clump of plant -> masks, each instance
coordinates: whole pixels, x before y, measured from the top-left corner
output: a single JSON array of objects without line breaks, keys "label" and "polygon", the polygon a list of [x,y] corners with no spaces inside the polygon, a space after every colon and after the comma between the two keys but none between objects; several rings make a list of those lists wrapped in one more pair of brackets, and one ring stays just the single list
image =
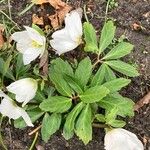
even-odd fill
[{"label": "clump of plant", "polygon": [[[11,36],[17,43],[18,51],[23,54],[19,55],[18,56],[6,61],[1,58],[0,64],[3,84],[2,88],[4,89],[4,79],[9,79],[10,83],[13,80],[18,80],[6,87],[5,91],[9,91],[9,97],[1,91],[2,103],[5,108],[5,112],[0,110],[3,115],[15,120],[13,125],[17,128],[23,128],[27,126],[33,126],[33,124],[39,124],[39,129],[41,126],[41,132],[42,138],[46,143],[54,133],[62,128],[62,135],[66,140],[71,139],[75,133],[86,145],[92,140],[92,131],[93,127],[97,126],[105,128],[107,132],[105,140],[105,146],[111,147],[108,142],[110,130],[116,132],[114,133],[127,137],[127,132],[129,132],[128,138],[130,139],[128,145],[136,146],[131,144],[136,139],[137,144],[142,147],[141,142],[135,137],[130,137],[131,132],[112,128],[123,128],[126,124],[124,118],[134,116],[133,106],[134,104],[132,100],[121,95],[120,95],[119,91],[130,83],[129,77],[134,77],[139,75],[135,67],[123,61],[121,58],[130,53],[133,48],[133,45],[124,41],[113,43],[116,28],[112,20],[108,20],[104,25],[99,38],[97,37],[96,32],[91,23],[85,22],[83,26],[84,43],[84,51],[88,53],[94,53],[96,56],[96,60],[92,60],[90,57],[86,57],[81,60],[77,60],[73,63],[70,62],[61,58],[52,59],[49,65],[48,76],[44,76],[40,74],[40,70],[36,64],[32,66],[29,63],[38,57],[42,57],[44,53],[44,47],[46,43],[45,37],[39,28],[37,27],[32,28],[26,27],[26,31],[15,33]],[[64,29],[54,32],[50,44],[56,51],[60,55],[77,47],[81,43],[82,29],[81,19],[77,12],[72,12],[67,16],[65,21],[66,25]],[[22,40],[19,36],[27,37],[23,45]],[[8,106],[3,103],[6,98],[9,105],[9,110],[7,110]],[[18,106],[11,104],[15,102],[11,99],[16,99]],[[12,107],[16,112],[9,111]],[[15,60],[14,64],[9,63]],[[19,103],[22,103],[23,109]],[[29,44],[29,48],[25,46]]]}]

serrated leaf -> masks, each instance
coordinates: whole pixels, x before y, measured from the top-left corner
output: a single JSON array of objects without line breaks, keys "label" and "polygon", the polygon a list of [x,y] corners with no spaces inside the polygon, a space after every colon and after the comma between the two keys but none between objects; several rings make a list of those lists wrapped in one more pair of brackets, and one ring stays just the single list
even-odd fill
[{"label": "serrated leaf", "polygon": [[118,78],[113,80],[112,80],[104,83],[103,86],[109,89],[111,93],[118,91],[123,87],[124,87],[130,83],[132,81],[129,79],[122,78]]},{"label": "serrated leaf", "polygon": [[77,136],[83,141],[85,145],[91,140],[92,140],[92,114],[91,109],[89,104],[87,104],[82,111],[77,121],[76,125],[76,129],[75,131]]},{"label": "serrated leaf", "polygon": [[96,87],[92,87],[88,89],[81,95],[79,95],[79,96],[82,101],[82,102],[87,103],[92,103],[100,101],[100,100],[106,96],[109,92],[109,91],[106,87],[102,86],[94,86]]},{"label": "serrated leaf", "polygon": [[[34,108],[28,111],[27,112],[31,119],[32,123],[33,123],[41,117],[44,113],[43,111],[42,111],[38,108]],[[16,120],[15,119],[14,124],[15,128],[20,128],[21,129],[26,127],[27,126],[25,122],[22,118],[20,118]]]},{"label": "serrated leaf", "polygon": [[73,109],[68,115],[65,122],[63,130],[63,137],[67,140],[68,140],[72,137],[74,133],[75,121],[77,118],[77,117],[81,111],[82,109],[85,105],[85,103],[84,105],[81,101],[80,103],[76,105]]},{"label": "serrated leaf", "polygon": [[46,100],[41,103],[39,107],[44,111],[54,112],[57,113],[61,113],[65,112],[70,108],[72,104],[72,100],[69,98],[68,98],[61,96],[54,96],[50,97]]},{"label": "serrated leaf", "polygon": [[105,120],[105,116],[101,114],[96,114],[95,117],[98,121],[103,123],[107,120]]},{"label": "serrated leaf", "polygon": [[105,70],[106,70],[105,66],[107,65],[103,64],[102,64],[94,76],[91,82],[91,86],[95,86],[100,85],[103,83],[105,76]]},{"label": "serrated leaf", "polygon": [[109,22],[105,23],[101,33],[100,41],[99,46],[99,53],[103,52],[111,43],[114,37],[116,28],[113,23],[113,21],[107,21]]},{"label": "serrated leaf", "polygon": [[78,66],[78,67],[75,72],[75,78],[78,82],[80,86],[82,86],[84,88],[86,84],[87,84],[92,72],[92,66],[91,61],[89,57],[87,57],[81,61]]},{"label": "serrated leaf", "polygon": [[106,81],[110,81],[116,79],[116,75],[115,74],[112,70],[108,65],[103,63],[104,66],[105,64],[105,79]]},{"label": "serrated leaf", "polygon": [[61,59],[62,58],[58,58],[56,59],[51,62],[55,72],[56,72],[60,74],[66,74],[70,76],[74,77],[74,75],[73,70],[71,66],[68,62]]},{"label": "serrated leaf", "polygon": [[137,72],[136,68],[129,64],[119,60],[113,60],[111,61],[107,61],[103,63],[106,63],[108,65],[113,69],[117,71],[130,77],[134,77],[139,75],[138,70]]},{"label": "serrated leaf", "polygon": [[133,101],[127,98],[121,97],[116,98],[118,97],[105,97],[107,98],[103,98],[102,100],[98,102],[99,106],[109,111],[110,110],[114,108],[117,108],[118,110],[117,115],[119,115],[123,117],[130,116],[128,117],[132,117],[134,115],[134,111],[133,108],[134,104]]},{"label": "serrated leaf", "polygon": [[66,76],[64,77],[66,81],[69,85],[75,92],[79,94],[83,93],[83,90],[82,89],[75,80],[75,79],[68,75],[64,75]]},{"label": "serrated leaf", "polygon": [[97,41],[96,31],[95,30],[92,24],[88,22],[85,22],[83,26],[84,29],[84,33],[86,45],[85,44],[84,50],[90,52],[94,52],[98,50]]},{"label": "serrated leaf", "polygon": [[52,135],[58,130],[59,130],[61,122],[61,115],[59,114],[55,114],[55,113],[51,115],[50,116],[47,112],[44,117],[42,122],[42,126],[41,130],[42,140],[45,140],[43,141],[48,142],[49,139],[51,135]]},{"label": "serrated leaf", "polygon": [[102,60],[105,59],[105,60],[116,59],[120,58],[130,53],[134,46],[131,44],[126,42],[122,42],[120,43],[116,46],[108,53],[107,52],[106,56],[103,57]]},{"label": "serrated leaf", "polygon": [[63,95],[63,96],[67,96],[71,97],[73,92],[69,85],[68,84],[64,79],[62,75],[62,74],[57,73],[53,70],[51,70],[51,73],[50,71],[49,76],[51,80],[55,86],[55,87],[59,93]]}]

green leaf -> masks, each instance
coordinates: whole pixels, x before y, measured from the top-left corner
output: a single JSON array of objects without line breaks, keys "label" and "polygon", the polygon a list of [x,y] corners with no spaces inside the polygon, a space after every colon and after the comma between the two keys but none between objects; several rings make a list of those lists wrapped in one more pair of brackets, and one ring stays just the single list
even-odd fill
[{"label": "green leaf", "polygon": [[106,96],[109,92],[109,91],[106,87],[102,86],[94,86],[96,87],[92,87],[88,89],[81,95],[79,95],[80,99],[85,103],[92,103],[100,101],[100,100]]},{"label": "green leaf", "polygon": [[105,66],[107,65],[103,64],[102,64],[94,76],[91,82],[91,86],[95,86],[100,85],[103,83],[105,75],[105,70],[106,70]]},{"label": "green leaf", "polygon": [[43,93],[44,92],[38,89],[36,93],[36,96],[34,98],[37,102],[41,102],[45,100],[46,99]]},{"label": "green leaf", "polygon": [[133,108],[134,104],[133,101],[127,98],[121,97],[107,97],[98,102],[99,106],[107,110],[108,111],[114,108],[117,108],[118,110],[117,115],[119,115],[123,117],[129,116],[130,117],[134,116],[134,112]]},{"label": "green leaf", "polygon": [[60,74],[66,74],[70,76],[74,77],[74,75],[73,70],[71,66],[68,62],[61,59],[62,58],[58,58],[56,59],[51,62],[55,72],[56,72]]},{"label": "green leaf", "polygon": [[42,140],[45,140],[43,141],[48,142],[49,139],[51,135],[52,135],[58,130],[59,130],[61,122],[61,115],[59,114],[55,114],[55,113],[50,116],[47,112],[44,117],[42,122],[42,126],[41,130]]},{"label": "green leaf", "polygon": [[64,75],[66,76],[64,77],[66,81],[69,85],[75,92],[79,94],[83,93],[83,90],[82,89],[75,80],[75,79],[68,75]]},{"label": "green leaf", "polygon": [[2,74],[3,78],[5,76],[9,68],[11,60],[12,60],[12,55],[10,55],[4,63]]},{"label": "green leaf", "polygon": [[79,86],[80,85],[84,88],[86,84],[87,84],[92,72],[92,66],[91,61],[89,57],[87,57],[81,61],[78,66],[78,67],[75,72],[75,79],[79,82]]},{"label": "green leaf", "polygon": [[54,96],[50,97],[46,100],[41,103],[39,107],[44,111],[54,112],[57,113],[61,113],[65,112],[70,108],[72,104],[72,100],[69,98],[68,98],[61,96]]},{"label": "green leaf", "polygon": [[102,58],[102,60],[105,59],[105,60],[116,59],[120,58],[130,53],[134,46],[131,44],[126,42],[122,42],[120,43],[111,50],[107,55]]},{"label": "green leaf", "polygon": [[[13,80],[14,82],[15,80],[15,79],[11,70],[9,69],[11,68],[7,68],[7,72],[5,74],[6,77]],[[2,75],[3,73],[4,75],[3,70],[5,70],[4,67],[5,63],[3,59],[1,57],[0,60],[0,72]]]},{"label": "green leaf", "polygon": [[102,30],[100,39],[99,48],[99,53],[103,52],[111,43],[114,37],[116,28],[113,23],[113,21],[109,21],[106,23],[105,24]]},{"label": "green leaf", "polygon": [[76,135],[85,143],[83,144],[87,144],[91,139],[92,141],[92,114],[91,109],[89,104],[87,104],[82,111],[77,121],[76,126],[76,131],[75,129]]},{"label": "green leaf", "polygon": [[119,60],[113,60],[111,61],[107,61],[103,63],[105,63],[115,70],[130,77],[134,77],[139,75],[139,74],[135,67],[131,66],[131,65]]},{"label": "green leaf", "polygon": [[55,86],[55,87],[59,93],[63,95],[63,96],[67,96],[71,97],[73,92],[71,88],[70,87],[61,74],[56,72],[53,70],[52,69],[49,75],[51,80]]},{"label": "green leaf", "polygon": [[124,87],[130,83],[132,81],[129,79],[122,78],[118,78],[113,80],[112,80],[104,83],[103,86],[109,89],[111,93],[118,91],[123,87]]},{"label": "green leaf", "polygon": [[45,36],[45,35],[42,29],[35,24],[32,24],[32,28],[34,29],[43,36]]},{"label": "green leaf", "polygon": [[67,141],[68,139],[69,141],[70,137],[71,139],[74,133],[75,119],[76,121],[77,117],[81,111],[82,109],[85,105],[85,103],[84,105],[81,101],[80,103],[76,105],[73,109],[68,115],[66,119],[66,121],[64,125],[63,132],[63,136]]},{"label": "green leaf", "polygon": [[85,44],[84,50],[90,52],[98,51],[97,40],[96,32],[92,24],[88,22],[85,22],[83,27],[84,29],[84,33],[86,45]]},{"label": "green leaf", "polygon": [[96,114],[95,117],[99,122],[105,123],[106,119],[104,115],[100,114]]},{"label": "green leaf", "polygon": [[121,120],[113,120],[109,122],[109,126],[110,125],[113,127],[117,128],[121,128],[125,126],[126,124],[126,122]]},{"label": "green leaf", "polygon": [[[34,108],[28,111],[27,112],[31,119],[32,123],[33,123],[41,117],[44,113],[43,111],[42,111],[38,108]],[[14,124],[15,128],[20,128],[21,129],[26,127],[27,126],[24,120],[22,119],[24,118],[20,118],[16,120],[15,119]]]},{"label": "green leaf", "polygon": [[17,57],[16,65],[15,69],[16,73],[16,78],[18,79],[19,76],[24,76],[27,71],[29,71],[31,65],[30,64],[25,66],[24,67],[23,61],[23,57],[21,53],[19,53]]},{"label": "green leaf", "polygon": [[116,76],[112,70],[107,64],[103,63],[104,66],[105,64],[105,79],[106,81],[110,81],[116,79]]}]

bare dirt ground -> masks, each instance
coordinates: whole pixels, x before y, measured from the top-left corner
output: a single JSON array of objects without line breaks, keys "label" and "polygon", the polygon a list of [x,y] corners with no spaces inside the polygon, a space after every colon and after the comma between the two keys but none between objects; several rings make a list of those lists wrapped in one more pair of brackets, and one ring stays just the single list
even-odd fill
[{"label": "bare dirt ground", "polygon": [[[132,79],[132,83],[126,88],[121,92],[126,96],[132,99],[136,102],[144,96],[150,89],[150,0],[118,0],[118,7],[113,8],[108,12],[108,16],[114,19],[117,26],[117,37],[120,37],[123,33],[126,37],[135,47],[133,51],[126,59],[128,61],[137,64],[139,67],[139,71],[141,74],[139,77]],[[42,148],[38,149],[36,148],[34,149],[41,150],[94,150],[104,150],[103,142],[104,134],[103,130],[99,129],[93,129],[93,140],[86,146],[76,137],[68,141],[63,138],[60,133],[54,134],[46,145],[39,137],[36,145]],[[140,109],[138,113],[136,112],[134,118],[128,119],[128,123],[125,128],[136,134],[139,138],[145,145],[145,150],[150,150],[150,105],[146,105]],[[31,144],[34,137],[27,135],[31,129],[21,130],[15,129],[7,125],[3,125],[3,132],[5,141],[9,148],[9,150],[24,150],[28,149]],[[93,24],[97,30],[101,29],[104,21],[105,12],[106,4],[105,0],[71,0],[68,2],[75,7],[83,7],[85,3],[88,9],[87,13],[90,20]],[[37,11],[37,7],[34,7],[24,15],[20,17],[18,13],[26,7],[27,1],[25,0],[11,0],[12,10],[12,16],[14,21],[20,26],[27,25],[31,25],[31,13]]]}]

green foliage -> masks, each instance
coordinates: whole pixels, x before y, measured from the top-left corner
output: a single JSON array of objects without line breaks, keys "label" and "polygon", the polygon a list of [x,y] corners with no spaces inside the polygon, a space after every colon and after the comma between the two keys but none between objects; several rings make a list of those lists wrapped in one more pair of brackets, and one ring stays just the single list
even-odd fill
[{"label": "green foliage", "polygon": [[[124,117],[132,117],[134,113],[133,109],[134,103],[129,99],[120,95],[119,91],[130,83],[131,79],[126,79],[125,76],[121,77],[116,73],[118,72],[129,77],[134,77],[139,75],[135,67],[119,59],[130,53],[133,48],[133,45],[127,42],[121,41],[114,41],[115,32],[116,28],[113,21],[107,21],[101,31],[100,39],[98,40],[94,26],[88,22],[84,23],[84,33],[85,45],[84,50],[87,52],[91,52],[96,54],[89,57],[86,57],[79,61],[77,59],[73,64],[73,59],[71,60],[72,64],[68,61],[62,60],[67,56],[65,55],[60,58],[52,59],[49,65],[48,75],[44,77],[42,68],[39,68],[38,64],[23,66],[22,54],[16,55],[14,58],[11,54],[7,59],[0,58],[0,72],[2,79],[6,77],[11,80],[17,80],[21,78],[30,77],[37,79],[39,86],[33,101],[28,103],[25,108],[30,117],[31,117],[32,123],[39,121],[38,123],[42,124],[41,132],[42,138],[46,143],[54,133],[62,127],[63,129],[63,135],[66,140],[71,139],[75,133],[86,145],[92,138],[92,124],[96,122],[104,124],[110,127],[121,127],[125,126]],[[23,119],[20,118],[14,121],[15,128],[24,128],[26,125]],[[32,27],[40,33],[44,35],[39,27],[33,25]],[[10,63],[14,61],[15,59],[16,63]],[[92,58],[96,56],[96,58]]]},{"label": "green foliage", "polygon": [[72,103],[71,99],[66,97],[60,96],[52,96],[54,97],[50,97],[46,100],[41,103],[39,107],[44,111],[46,111],[54,113],[61,113],[65,112],[71,107]]},{"label": "green foliage", "polygon": [[91,139],[92,141],[92,114],[90,104],[87,104],[83,109],[77,121],[76,125],[76,129],[75,131],[77,135],[84,143],[85,144],[87,144]]},{"label": "green foliage", "polygon": [[55,114],[50,115],[47,113],[46,113],[43,119],[42,124],[41,132],[42,138],[45,142],[48,142],[49,139],[52,134],[53,134],[58,130],[59,130],[61,123],[61,115],[59,114],[53,113]]}]

